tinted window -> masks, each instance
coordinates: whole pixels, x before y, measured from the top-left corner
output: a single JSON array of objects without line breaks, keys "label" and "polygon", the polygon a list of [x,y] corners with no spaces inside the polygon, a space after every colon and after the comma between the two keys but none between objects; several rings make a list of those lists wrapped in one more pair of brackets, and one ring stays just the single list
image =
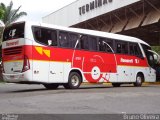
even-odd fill
[{"label": "tinted window", "polygon": [[154,57],[153,53],[148,50],[151,50],[151,47],[143,44],[141,44],[142,46],[148,61],[148,63],[151,67],[155,67],[155,64]]},{"label": "tinted window", "polygon": [[45,28],[35,27],[33,29],[33,33],[35,40],[42,44],[53,46],[57,46],[57,32],[54,30],[49,29]]},{"label": "tinted window", "polygon": [[97,51],[98,47],[97,46],[97,38],[95,37],[90,36],[89,38],[88,36],[89,46],[89,50],[92,50]]},{"label": "tinted window", "polygon": [[69,47],[69,37],[67,32],[59,32],[59,45],[62,47]]},{"label": "tinted window", "polygon": [[78,38],[78,34],[70,33],[69,34],[69,47],[72,48],[79,47],[79,43],[76,47],[76,43],[79,37]]},{"label": "tinted window", "polygon": [[67,32],[61,32],[60,30],[59,35],[59,43],[61,47],[71,48],[75,48],[77,46],[75,46],[77,41],[79,37],[78,38],[78,34]]},{"label": "tinted window", "polygon": [[10,40],[11,39],[24,38],[24,29],[25,23],[21,23],[17,24],[14,24],[8,27],[4,30],[3,41]]},{"label": "tinted window", "polygon": [[97,37],[92,36],[82,35],[80,38],[80,44],[81,42],[80,46],[81,44],[81,49],[89,50],[93,51],[97,51],[98,50],[97,41]]},{"label": "tinted window", "polygon": [[130,50],[129,54],[132,55],[138,56],[141,57],[142,55],[141,51],[138,44],[136,43],[129,43],[129,50]]},{"label": "tinted window", "polygon": [[80,39],[81,45],[81,49],[89,50],[89,45],[88,36],[84,35],[83,36],[82,35]]},{"label": "tinted window", "polygon": [[146,45],[142,44],[140,45],[142,46],[145,53],[149,51],[147,50],[152,50],[150,49],[152,48]]},{"label": "tinted window", "polygon": [[100,38],[99,41],[99,51],[109,52],[113,52],[113,40],[108,39],[104,38]]},{"label": "tinted window", "polygon": [[117,41],[116,44],[116,53],[124,54],[128,54],[128,42],[121,42]]}]

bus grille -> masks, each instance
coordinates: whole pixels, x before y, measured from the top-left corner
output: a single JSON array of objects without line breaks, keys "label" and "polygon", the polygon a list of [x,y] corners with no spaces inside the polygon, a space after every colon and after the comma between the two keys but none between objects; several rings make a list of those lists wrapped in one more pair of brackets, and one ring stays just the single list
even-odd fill
[{"label": "bus grille", "polygon": [[10,55],[21,54],[22,52],[22,47],[13,47],[15,48],[10,48],[4,49],[4,55]]}]

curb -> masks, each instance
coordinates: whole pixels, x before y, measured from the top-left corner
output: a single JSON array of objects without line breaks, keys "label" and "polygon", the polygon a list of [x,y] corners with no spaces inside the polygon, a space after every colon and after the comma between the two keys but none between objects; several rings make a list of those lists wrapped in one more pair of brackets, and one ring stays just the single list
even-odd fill
[{"label": "curb", "polygon": [[[144,82],[143,85],[160,85],[160,82]],[[82,83],[82,85],[97,85],[98,83]],[[101,85],[112,85],[112,83],[99,83]]]},{"label": "curb", "polygon": [[144,85],[160,85],[160,82],[146,82],[144,83],[142,84]]}]

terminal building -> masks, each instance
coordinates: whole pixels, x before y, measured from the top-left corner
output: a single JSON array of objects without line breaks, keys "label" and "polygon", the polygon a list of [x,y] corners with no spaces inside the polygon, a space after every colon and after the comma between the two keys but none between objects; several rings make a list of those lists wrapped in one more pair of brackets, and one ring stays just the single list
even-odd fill
[{"label": "terminal building", "polygon": [[136,37],[141,39],[145,41],[153,46],[159,46],[160,44],[160,0],[78,0],[74,2],[48,15],[42,18],[42,21],[45,23],[54,24],[63,26],[79,28],[96,30],[101,31],[114,33],[127,35]]}]

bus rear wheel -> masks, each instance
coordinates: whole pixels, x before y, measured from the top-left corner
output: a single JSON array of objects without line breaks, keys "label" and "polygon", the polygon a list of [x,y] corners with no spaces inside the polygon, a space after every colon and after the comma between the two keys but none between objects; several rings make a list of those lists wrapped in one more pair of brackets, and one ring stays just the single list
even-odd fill
[{"label": "bus rear wheel", "polygon": [[68,83],[63,85],[65,87],[63,88],[70,89],[75,89],[79,88],[80,84],[81,86],[82,80],[82,79],[79,73],[75,72],[71,72],[69,76],[69,78]]},{"label": "bus rear wheel", "polygon": [[57,89],[59,86],[59,84],[43,84],[46,89],[48,89],[52,90],[53,89]]},{"label": "bus rear wheel", "polygon": [[135,87],[141,87],[144,80],[143,76],[141,74],[137,74],[136,81],[134,84]]}]

